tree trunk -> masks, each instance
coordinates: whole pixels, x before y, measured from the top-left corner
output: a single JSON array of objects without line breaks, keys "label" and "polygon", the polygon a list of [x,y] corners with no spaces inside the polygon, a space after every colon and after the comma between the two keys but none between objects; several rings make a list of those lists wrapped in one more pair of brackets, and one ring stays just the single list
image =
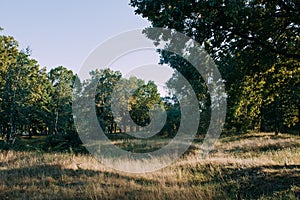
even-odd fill
[{"label": "tree trunk", "polygon": [[31,139],[32,139],[32,131],[33,131],[30,127],[29,131],[29,135],[28,138]]},{"label": "tree trunk", "polygon": [[[37,135],[37,128],[34,126],[32,129],[32,135],[34,135],[32,136]],[[30,137],[30,139],[31,139],[31,138]]]},{"label": "tree trunk", "polygon": [[298,134],[300,137],[300,105],[298,105]]},{"label": "tree trunk", "polygon": [[57,134],[58,132],[58,122],[59,114],[57,109],[55,120],[54,129],[54,133]]}]

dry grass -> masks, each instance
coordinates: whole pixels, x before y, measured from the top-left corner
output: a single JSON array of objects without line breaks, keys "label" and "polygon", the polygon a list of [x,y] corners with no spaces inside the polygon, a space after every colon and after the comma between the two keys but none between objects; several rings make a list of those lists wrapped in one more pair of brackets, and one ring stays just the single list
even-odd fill
[{"label": "dry grass", "polygon": [[[227,137],[220,139],[214,151],[207,158],[203,159],[195,152],[188,155],[168,167],[152,173],[136,174],[130,174],[106,168],[90,156],[85,155],[59,154],[52,154],[32,152],[24,152],[4,151],[0,152],[0,199],[300,199],[300,137],[288,135],[280,135],[276,137],[268,133],[252,133],[243,136]],[[121,163],[130,166],[131,163]]]}]

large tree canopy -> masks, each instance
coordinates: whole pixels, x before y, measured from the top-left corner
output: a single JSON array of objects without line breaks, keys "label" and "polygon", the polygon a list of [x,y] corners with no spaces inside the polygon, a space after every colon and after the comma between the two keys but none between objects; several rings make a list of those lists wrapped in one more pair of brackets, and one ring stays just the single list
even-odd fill
[{"label": "large tree canopy", "polygon": [[213,53],[221,52],[224,53],[232,53],[234,49],[239,50],[243,48],[266,50],[273,54],[288,58],[300,58],[299,53],[299,29],[300,13],[299,9],[300,3],[296,0],[283,1],[279,0],[239,0],[235,1],[217,0],[202,1],[194,0],[180,0],[176,1],[168,0],[131,0],[131,5],[136,8],[135,12],[141,15],[151,21],[154,27],[163,27],[177,30],[186,34],[201,43],[205,43],[207,48]]},{"label": "large tree canopy", "polygon": [[[264,129],[262,120],[274,122],[270,129],[276,129],[275,123],[284,125],[288,118],[277,120],[267,112],[275,112],[277,116],[297,116],[297,112],[299,92],[299,78],[300,38],[300,3],[296,0],[283,1],[279,0],[239,0],[235,1],[217,0],[180,0],[176,1],[168,0],[131,0],[131,4],[135,9],[136,14],[140,14],[151,22],[153,27],[160,27],[174,29],[194,39],[202,45],[218,65],[223,77],[226,81],[226,87],[228,95],[228,109],[227,126],[233,126],[239,129],[255,128],[257,126]],[[178,62],[174,62],[173,56],[169,53],[162,52],[162,62],[167,63],[177,70],[184,65],[178,66]],[[157,42],[159,37],[146,30],[147,36]],[[288,125],[299,123],[299,109],[298,118]],[[189,75],[190,83],[193,76]],[[184,75],[193,73],[186,72]]]}]

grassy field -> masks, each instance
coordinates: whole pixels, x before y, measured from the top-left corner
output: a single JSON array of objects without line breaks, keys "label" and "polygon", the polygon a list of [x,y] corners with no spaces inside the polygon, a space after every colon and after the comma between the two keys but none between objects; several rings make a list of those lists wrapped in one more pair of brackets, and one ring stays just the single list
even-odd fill
[{"label": "grassy field", "polygon": [[214,151],[205,159],[200,158],[196,151],[186,155],[177,162],[168,167],[152,173],[138,174],[130,174],[108,169],[96,161],[93,157],[86,155],[78,155],[58,153],[53,154],[31,151],[27,152],[17,151],[0,151],[0,199],[300,199],[300,137],[284,134],[276,136],[272,133],[251,133],[239,136],[224,137],[220,139]]}]

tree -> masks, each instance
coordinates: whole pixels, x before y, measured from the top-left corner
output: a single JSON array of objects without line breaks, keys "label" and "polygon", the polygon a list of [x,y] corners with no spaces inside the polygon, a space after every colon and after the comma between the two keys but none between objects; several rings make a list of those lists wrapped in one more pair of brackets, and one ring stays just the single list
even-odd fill
[{"label": "tree", "polygon": [[167,97],[162,98],[163,104],[164,102],[164,107],[167,113],[167,116],[166,123],[163,129],[161,130],[160,135],[169,137],[173,137],[178,131],[178,129],[180,125],[181,112],[180,111],[180,105],[176,97],[172,96],[172,97],[167,96]]},{"label": "tree", "polygon": [[[130,77],[129,79],[123,78],[121,72],[112,70],[108,68],[104,69],[92,71],[91,70],[89,79],[84,81],[82,85],[82,92],[80,96],[81,102],[85,102],[83,98],[95,98],[96,112],[100,125],[104,132],[110,134],[120,132],[127,132],[127,128],[130,127],[130,132],[134,132],[134,127],[139,132],[139,126],[146,126],[150,121],[149,110],[153,110],[155,105],[161,102],[157,87],[153,81],[149,81],[147,84],[142,80],[135,77]],[[138,126],[129,123],[129,117],[130,117]],[[94,90],[96,87],[96,93]]]},{"label": "tree", "polygon": [[[259,72],[252,77],[248,76],[242,88],[244,88],[236,114],[238,118],[244,121],[244,123],[248,121],[253,127],[258,126],[258,129],[265,131],[273,131],[277,134],[291,128],[296,128],[298,122],[299,127],[299,102],[300,92],[299,88],[300,82],[300,67],[299,63],[295,62],[293,63],[283,63],[275,65],[271,68],[264,72]],[[295,67],[290,68],[291,64]]]},{"label": "tree", "polygon": [[[114,87],[118,82],[122,76],[119,71],[114,71],[110,69],[103,69],[99,70],[95,70],[90,72],[90,79],[84,81],[83,84],[83,98],[95,98],[96,112],[101,128],[107,133],[112,133],[116,131],[116,124],[114,121],[113,115],[110,108],[111,100],[111,96],[113,92]],[[94,88],[97,88],[95,93]]]},{"label": "tree", "polygon": [[[248,123],[244,123],[242,116],[234,114],[239,110],[242,110],[245,95],[250,81],[249,77],[253,77],[260,73],[260,76],[255,79],[254,85],[267,78],[263,76],[268,74],[263,72],[266,72],[274,66],[284,65],[290,71],[297,71],[297,67],[300,57],[299,52],[300,42],[299,35],[300,27],[299,23],[300,19],[299,2],[295,0],[284,1],[280,0],[244,0],[232,1],[216,0],[208,1],[186,0],[173,1],[171,0],[131,0],[130,5],[135,8],[135,13],[141,15],[146,18],[151,22],[153,27],[160,27],[174,29],[194,39],[202,45],[218,65],[223,77],[226,81],[226,88],[228,95],[228,109],[227,128],[236,127],[240,132],[257,125],[257,119],[248,113],[244,113]],[[168,63],[172,67],[177,69],[179,65],[174,65],[173,55],[162,51],[161,56],[162,63]],[[261,96],[256,96],[260,91],[253,91],[253,102],[257,99],[272,99],[273,94],[267,91]],[[287,76],[287,82],[293,84],[288,86],[283,85],[279,80],[273,79],[274,84],[282,91],[287,87],[293,87],[294,81]],[[151,39],[158,42],[162,34],[151,34],[151,29],[146,29],[145,33]],[[291,99],[296,94],[288,93],[281,93],[280,96],[285,96],[284,99]],[[282,101],[274,100],[273,106],[267,109],[275,110]],[[258,104],[248,104],[248,110],[255,110]],[[293,101],[289,103],[289,107],[297,107],[297,102]],[[189,81],[197,81],[198,78],[188,76]],[[271,116],[262,116],[268,120],[273,120]],[[252,87],[253,90],[260,90],[261,88]]]},{"label": "tree", "polygon": [[73,84],[75,77],[72,71],[62,66],[60,66],[50,70],[48,76],[53,88],[51,95],[51,117],[52,121],[50,127],[50,132],[56,133],[60,133],[64,134],[73,130],[72,101]]},{"label": "tree", "polygon": [[[114,119],[120,127],[122,132],[128,132],[127,128],[129,127],[131,132],[135,131],[134,130],[135,125],[131,120],[132,118],[134,122],[137,122],[138,115],[138,111],[137,111],[133,114],[132,110],[134,106],[138,103],[136,101],[138,96],[134,94],[136,94],[138,89],[144,85],[146,85],[144,81],[135,77],[131,77],[128,79],[124,78],[120,78],[120,79],[113,89],[112,97],[110,103],[112,107],[112,110],[114,114]],[[135,103],[133,106],[133,101],[135,101]]]},{"label": "tree", "polygon": [[[156,85],[153,81],[149,81],[146,85],[143,80],[139,82],[141,82],[141,86],[135,90],[133,94],[130,98],[129,101],[129,105],[130,113],[132,118],[138,126],[137,127],[137,131],[141,131],[139,127],[141,127],[149,125],[151,120],[150,115],[150,110],[155,110],[155,105],[159,106],[158,105],[162,106],[161,101],[161,99]],[[128,82],[130,82],[135,78],[131,77]]]},{"label": "tree", "polygon": [[41,69],[36,61],[30,58],[30,51],[28,47],[25,51],[19,51],[17,41],[12,37],[0,35],[0,50],[1,54],[0,61],[0,69],[1,73],[0,82],[0,110],[2,118],[1,119],[1,126],[0,126],[2,134],[6,136],[7,141],[9,141],[13,135],[19,132],[29,132],[30,134],[37,132],[37,129],[40,128],[45,121],[44,120],[42,112],[45,110],[48,98],[47,91],[48,84],[45,74],[45,69]]},{"label": "tree", "polygon": [[14,128],[12,122],[13,124],[13,115],[12,111],[14,108],[13,101],[14,93],[12,86],[12,78],[14,70],[16,63],[16,59],[19,53],[18,48],[18,44],[16,40],[12,37],[1,35],[0,38],[0,75],[1,73],[0,79],[0,83],[1,83],[0,87],[1,95],[0,99],[1,103],[1,130],[2,134],[7,136],[7,140],[9,141]]},{"label": "tree", "polygon": [[46,69],[44,67],[41,70],[36,60],[29,59],[29,53],[25,54],[21,52],[22,57],[23,61],[20,61],[20,65],[23,69],[19,69],[21,75],[18,77],[16,77],[18,81],[18,88],[16,91],[16,97],[15,101],[16,105],[16,111],[15,116],[19,119],[19,123],[20,127],[17,129],[22,130],[22,126],[29,132],[29,136],[36,135],[38,131],[43,133],[47,127],[47,122],[48,122],[46,117],[49,113],[48,106],[50,102],[50,96],[51,86],[49,81],[47,77]]}]

